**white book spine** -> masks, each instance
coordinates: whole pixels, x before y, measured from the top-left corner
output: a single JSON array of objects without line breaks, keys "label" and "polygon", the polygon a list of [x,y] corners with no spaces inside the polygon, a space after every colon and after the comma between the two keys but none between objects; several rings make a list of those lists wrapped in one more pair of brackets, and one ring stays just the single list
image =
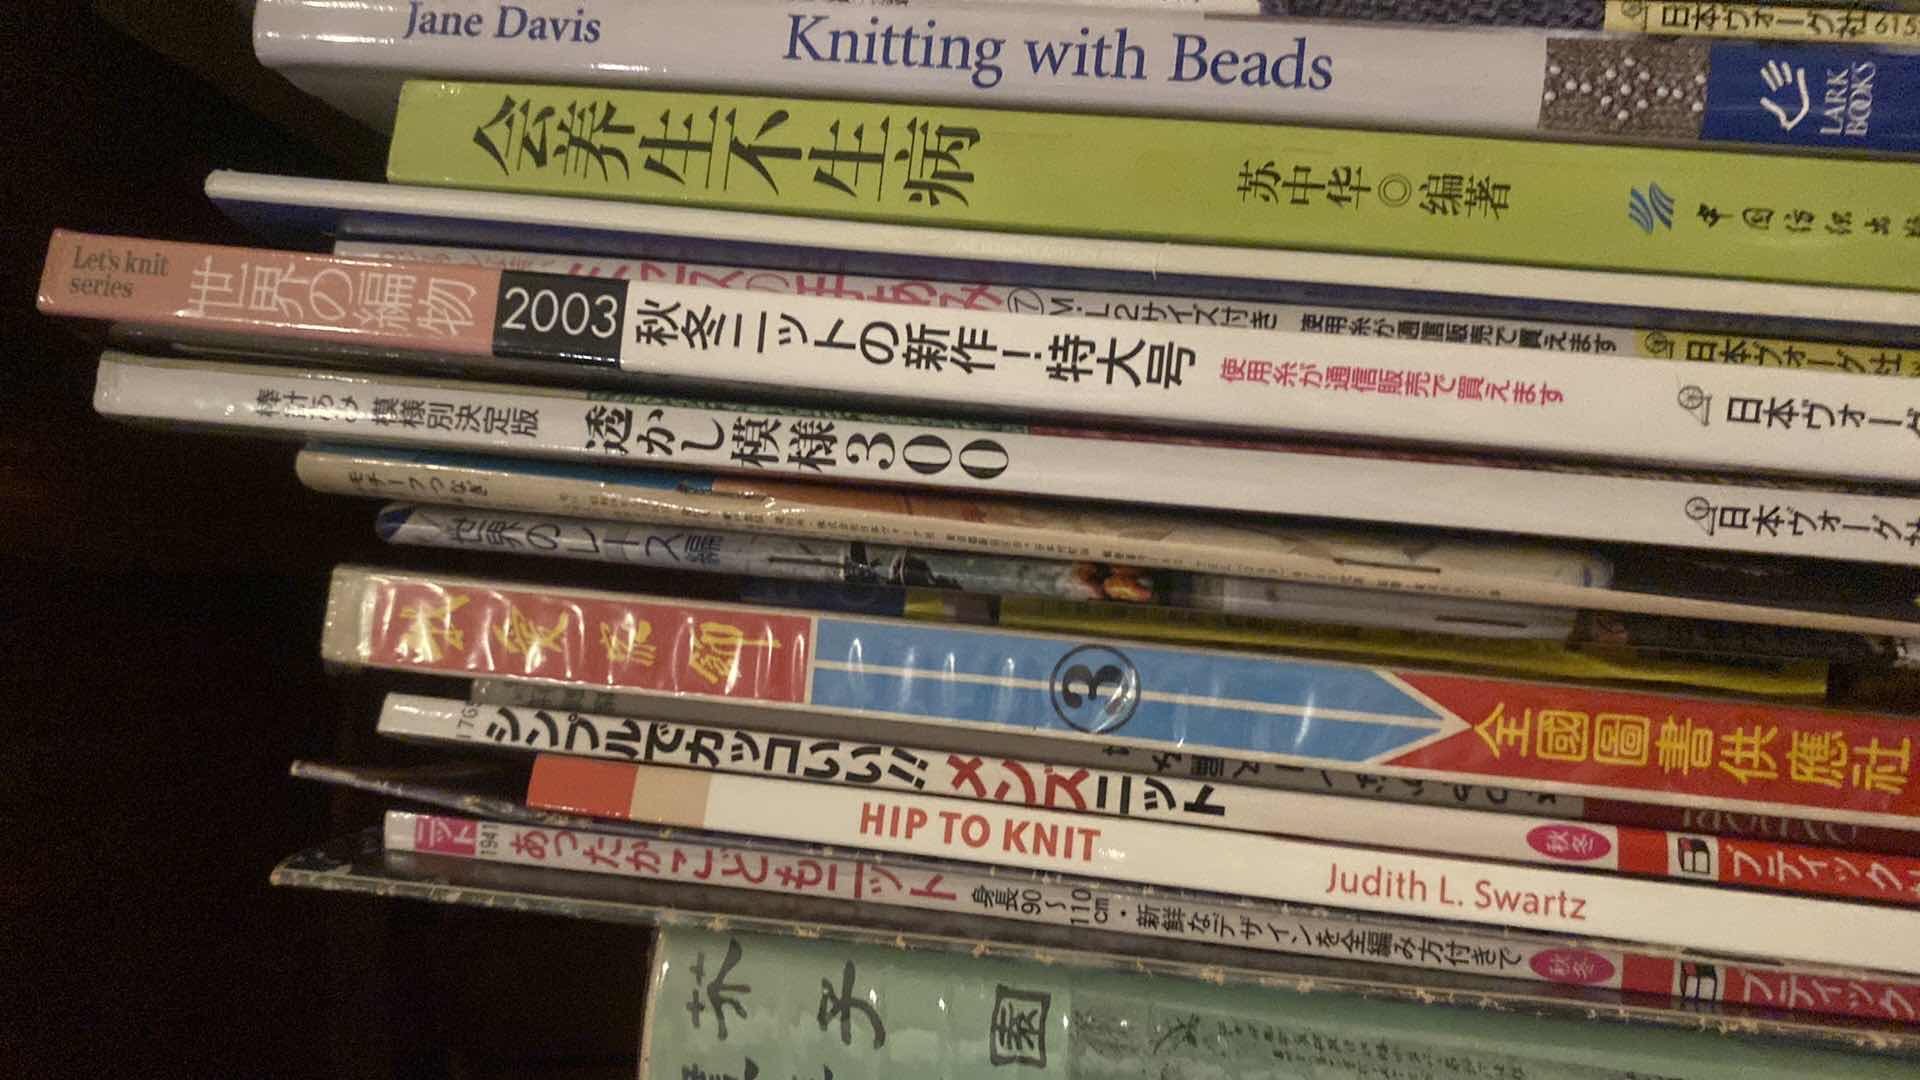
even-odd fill
[{"label": "white book spine", "polygon": [[1308,123],[1521,133],[1537,128],[1546,71],[1546,32],[1525,27],[1474,31],[1263,19],[1225,19],[1168,5],[784,4],[721,0],[692,5],[654,2],[600,5],[583,14],[574,0],[533,0],[457,14],[399,0],[261,0],[254,19],[254,48],[261,61],[384,129],[390,124],[396,87],[406,76],[641,87],[694,84],[732,92],[900,99],[971,105],[1296,120]]},{"label": "white book spine", "polygon": [[763,733],[722,726],[568,711],[557,716],[540,709],[486,706],[409,694],[389,694],[383,704],[377,730],[388,737],[455,745],[558,752],[583,757],[959,798],[1213,829],[1234,830],[1371,846],[1413,846],[1459,856],[1603,870],[1620,870],[1620,833],[1614,826],[1445,806],[1380,800],[1082,767],[1057,767],[1043,762],[898,745]]},{"label": "white book spine", "polygon": [[1920,965],[1920,912],[1864,905],[1334,845],[910,794],[858,792],[820,785],[638,765],[630,817],[647,823],[1007,866],[1149,885],[1185,887],[1196,881],[1231,895],[1630,941],[1733,955],[1768,955],[1787,961],[1916,973]]},{"label": "white book spine", "polygon": [[[1567,356],[1517,348],[1248,330],[1200,325],[1114,328],[1077,318],[992,312],[906,314],[856,298],[775,295],[659,283],[626,283],[624,318],[594,321],[587,332],[617,334],[619,371],[649,379],[807,389],[843,398],[927,402],[961,409],[1004,408],[1021,414],[1108,418],[1179,428],[1351,437],[1630,461],[1669,467],[1727,468],[1904,482],[1920,481],[1920,384],[1803,369],[1660,363],[1619,355]],[[525,355],[565,356],[560,334],[542,334],[542,309],[586,308],[603,294],[571,291],[565,278],[521,278],[505,273],[494,342],[545,338]],[[1782,528],[1820,529],[1812,518]]]},{"label": "white book spine", "polygon": [[[1904,542],[1916,505],[1903,497],[1709,483],[1659,477],[1530,470],[1478,464],[1311,452],[1266,446],[1090,436],[1047,429],[952,425],[760,408],[751,409],[605,394],[144,358],[110,351],[101,359],[94,403],[102,414],[312,437],[560,458],[1071,498],[1102,497],[1186,508],[1319,516],[1380,523],[1445,527],[1918,565],[1920,547]],[[1823,514],[1837,526],[1792,534],[1788,509],[1809,520]]]},{"label": "white book spine", "polygon": [[383,831],[385,849],[551,869],[804,896],[1237,947],[1272,953],[1353,959],[1469,974],[1619,988],[1626,970],[1625,953],[1600,943],[1544,939],[1518,934],[1477,934],[1451,927],[1284,906],[1236,903],[1023,874],[994,874],[827,854],[807,855],[743,847],[707,839],[672,840],[388,810]]},{"label": "white book spine", "polygon": [[1490,296],[1583,320],[1598,306],[1614,321],[1637,324],[1651,312],[1686,311],[1684,322],[1665,317],[1656,327],[1727,325],[1794,336],[1814,330],[1860,343],[1857,323],[1879,328],[1879,345],[1909,344],[1920,321],[1920,292],[1816,286],[1672,274],[1586,270],[1435,259],[1022,233],[855,221],[549,196],[263,175],[217,170],[207,178],[206,193],[227,212],[256,228],[312,236],[325,230],[481,246],[498,244],[502,236],[540,235],[554,247],[630,256],[658,250],[663,240],[698,251],[723,242],[765,252],[769,264],[843,268],[879,263],[941,278],[970,278],[992,263],[998,276],[1029,276],[1037,266],[1104,281],[1122,280],[1131,291],[1158,292],[1163,277],[1186,278],[1198,289],[1226,278],[1241,295],[1259,295],[1300,283],[1354,290],[1402,290],[1442,300],[1449,310],[1478,311]]},{"label": "white book spine", "polygon": [[[1651,464],[1889,481],[1920,481],[1920,459],[1909,452],[1920,429],[1920,383],[1801,368],[1659,363],[1617,354],[1567,355],[1509,345],[1437,342],[1195,324],[1153,326],[1039,313],[910,309],[846,295],[784,295],[663,282],[395,262],[375,269],[423,296],[387,306],[316,299],[258,311],[251,300],[266,251],[168,244],[177,261],[168,280],[119,304],[96,305],[55,285],[43,286],[42,310],[110,318],[200,340],[337,340],[349,346],[464,359],[468,366],[641,383],[740,386],[846,401],[895,402],[1100,421],[1183,431],[1326,436]],[[59,266],[112,239],[62,232],[49,245],[49,280],[64,273]],[[345,280],[369,265],[339,256],[278,256],[321,278]],[[1780,519],[1772,531],[1822,531],[1816,518]],[[198,297],[206,281],[222,281],[232,297]],[[285,268],[264,277],[277,289]]]}]

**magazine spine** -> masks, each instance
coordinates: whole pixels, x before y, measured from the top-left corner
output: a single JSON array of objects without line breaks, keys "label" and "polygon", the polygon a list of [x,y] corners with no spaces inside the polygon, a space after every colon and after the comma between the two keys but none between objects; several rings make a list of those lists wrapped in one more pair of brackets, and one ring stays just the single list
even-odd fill
[{"label": "magazine spine", "polygon": [[1759,366],[1792,366],[1893,377],[1920,377],[1920,355],[1893,348],[1863,349],[1862,345],[1740,333],[1489,316],[1483,312],[1468,315],[1327,301],[1311,303],[1107,290],[1029,282],[1005,270],[986,279],[976,274],[949,280],[717,264],[661,257],[609,258],[542,252],[361,240],[335,242],[336,255],[414,262],[468,264],[573,276],[597,276],[789,295],[824,295],[917,307],[967,311],[1001,311],[1139,322],[1237,327],[1267,332],[1300,332],[1437,343],[1513,346],[1536,352],[1633,356],[1652,359]]},{"label": "magazine spine", "polygon": [[[1757,171],[1749,153],[1503,140],[1407,133],[886,103],[507,84],[413,81],[404,86],[386,172],[393,182],[819,216],[843,220],[954,225],[976,229],[1459,259],[1625,271],[1686,273],[1828,285],[1914,290],[1909,162],[1778,155]],[[531,109],[670,118],[669,131],[612,133],[591,148],[596,163],[583,170],[580,155],[526,153],[508,102]],[[887,154],[906,152],[899,168],[830,169],[818,162],[874,161],[884,140]],[[1564,242],[1543,248],[1537,241],[1547,230]],[[923,143],[922,124],[948,133]],[[831,131],[868,133],[835,143]],[[1920,56],[1902,64],[1920,73]]]},{"label": "magazine spine", "polygon": [[[1127,422],[1184,430],[1317,435],[1698,467],[1920,482],[1920,469],[1904,452],[1920,409],[1920,391],[1896,379],[1868,387],[1852,375],[1809,369],[1695,364],[1682,369],[1621,355],[1571,356],[1512,346],[1460,344],[1190,325],[1136,329],[1074,317],[996,311],[907,313],[858,298],[786,295],[587,275],[559,275],[450,263],[412,263],[54,232],[37,301],[43,313],[86,316],[192,335],[343,341],[356,347],[473,358],[469,367],[566,372],[650,385],[740,386],[858,400]],[[154,269],[109,295],[69,267],[98,264],[137,244]],[[1818,531],[1819,524],[1781,518],[1769,531]],[[262,276],[273,286],[271,303],[261,304]]]},{"label": "magazine spine", "polygon": [[1710,37],[1820,44],[1843,42],[1912,48],[1920,45],[1920,13],[1898,4],[1866,4],[1849,6],[1789,3],[1714,3],[1695,0],[1659,0],[1648,4],[1637,0],[1605,0],[1597,28],[1615,32],[1650,33],[1679,37]]},{"label": "magazine spine", "polygon": [[[436,814],[387,811],[382,838],[388,850],[661,881],[830,897],[857,903],[903,907],[1137,935],[1173,936],[1267,952],[1352,959],[1359,955],[1374,962],[1678,997],[1682,960],[1660,952],[1595,941],[1540,940],[1516,933],[1482,936],[1446,927],[1270,904],[1252,904],[1015,872],[977,873],[955,864],[908,864],[828,852],[806,855],[745,849],[717,838],[651,839]],[[1885,1019],[1874,1006],[1885,994],[1795,995],[1789,1007],[1818,1013]],[[1876,983],[1867,973],[1755,966],[1749,970],[1761,978]],[[1920,998],[1920,986],[1876,981],[1900,999]],[[1386,943],[1368,955],[1353,946],[1367,939]]]},{"label": "magazine spine", "polygon": [[[1059,768],[1113,769],[1161,779],[1181,776],[1205,780],[1230,775],[1235,784],[1393,803],[1533,816],[1544,819],[1633,827],[1672,833],[1702,834],[1804,847],[1824,847],[1920,858],[1920,831],[1686,806],[1623,801],[1464,782],[1430,783],[1363,772],[1273,767],[1206,754],[1137,752],[1130,747],[1063,742],[1048,745],[1045,756]],[[470,705],[570,712],[592,711],[643,722],[663,714],[652,700],[580,687],[479,678],[467,690]],[[1033,752],[1030,738],[978,730],[950,733],[928,728],[922,741],[942,752],[1021,760]],[[784,733],[862,742],[867,736],[854,720],[832,725],[815,716],[782,725],[780,714],[764,714],[751,722]],[[746,718],[718,713],[688,720],[689,725],[729,724]],[[564,744],[543,748],[568,753]]]},{"label": "magazine spine", "polygon": [[481,707],[460,701],[391,693],[383,704],[378,729],[385,736],[446,744],[569,754],[581,760],[551,766],[597,784],[634,764],[651,764],[1032,806],[1039,808],[1371,846],[1404,846],[1408,836],[1438,854],[1763,888],[1784,892],[1920,906],[1920,860],[1831,849],[1568,822],[1558,819],[1372,800],[1172,777],[1150,778],[1107,769],[1060,768],[1035,760],[952,753],[879,741],[855,744],[704,725],[573,712],[557,718],[538,710]]},{"label": "magazine spine", "polygon": [[[1080,562],[944,552],[926,548],[720,530],[652,529],[611,521],[537,514],[501,514],[447,507],[394,502],[379,510],[375,532],[388,543],[465,550],[483,549],[507,553],[860,587],[878,585],[966,591],[994,596],[1102,602],[1168,615],[1168,610],[1264,621],[1380,628],[1461,637],[1564,643],[1572,632],[1572,614],[1547,608],[1442,597],[1394,595],[1343,587],[1258,582],[1247,579]],[[1052,612],[1038,608],[1032,617],[1048,617]]]},{"label": "magazine spine", "polygon": [[[669,599],[340,566],[333,577],[334,610],[354,617],[330,624],[322,646],[326,659],[353,665],[610,690],[680,709],[725,706],[1008,733],[1416,779],[1500,784],[1548,792],[1911,828],[1920,811],[1920,792],[1911,783],[1914,735],[1902,718],[1727,699],[1428,672],[1293,657]],[[1848,760],[1817,754],[1845,746]]]},{"label": "magazine spine", "polygon": [[[1920,551],[1893,522],[1915,520],[1914,500],[1902,496],[1696,482],[1662,477],[1550,472],[1475,463],[1318,452],[1274,444],[1192,440],[836,414],[762,406],[743,407],[602,393],[144,358],[109,350],[101,358],[94,405],[106,415],[381,444],[766,475],[1071,498],[1095,494],[1188,509],[1338,516],[1351,521],[1500,531],[1525,530],[1563,537],[1920,565]],[[1862,526],[1803,533],[1726,527],[1723,521],[1753,522],[1758,507],[1777,519],[1788,509]]]},{"label": "magazine spine", "polygon": [[[1485,924],[1809,963],[1910,973],[1920,970],[1920,945],[1890,940],[1911,936],[1912,912],[1755,892],[1700,892],[1702,887],[1309,842],[901,793],[865,793],[813,784],[637,765],[616,767],[628,784],[583,778],[579,767],[599,764],[550,755],[537,760],[528,791],[529,805],[585,815],[636,820],[657,825],[984,863],[1146,885],[1180,887],[1203,880],[1221,894]],[[1841,937],[1830,932],[1835,924],[1857,931]]]},{"label": "magazine spine", "polygon": [[[1880,65],[1880,83],[1913,78],[1895,52],[1859,42],[1828,43],[1814,59],[1785,47],[1502,28],[1469,35],[1421,27],[1213,17],[1214,13],[1149,4],[1114,10],[1034,5],[765,6],[726,0],[691,8],[616,7],[585,18],[564,3],[528,4],[562,17],[542,22],[570,29],[557,41],[527,39],[528,18],[471,19],[449,36],[393,0],[342,8],[317,0],[260,4],[255,23],[255,50],[264,63],[296,74],[351,71],[390,94],[397,75],[617,86],[669,86],[691,82],[725,91],[806,96],[830,94],[945,104],[1192,116],[1568,138],[1599,136],[1642,141],[1730,141],[1856,152],[1908,150],[1916,136],[1900,95],[1883,88],[1866,122],[1855,127],[1768,115],[1752,100],[1769,90],[1757,71],[1770,62]],[[1658,73],[1627,94],[1625,113],[1603,107],[1622,95],[1614,86],[1592,86],[1609,63]]]},{"label": "magazine spine", "polygon": [[315,443],[296,455],[296,473],[303,484],[317,492],[366,498],[429,497],[441,504],[484,510],[593,516],[632,524],[735,528],[782,535],[896,543],[1028,557],[1058,557],[1277,581],[1557,607],[1804,628],[1849,635],[1914,636],[1920,627],[1894,620],[1608,588],[1612,569],[1604,560],[1567,553],[1536,566],[1537,559],[1510,568],[1426,561],[1406,567],[1363,556],[1343,557],[1339,539],[1309,545],[1213,541],[1186,535],[1157,515],[1102,516],[1093,528],[1060,524],[1067,506],[1027,501],[1015,522],[958,509],[981,504],[959,499],[952,514],[872,501],[861,507],[815,498],[813,485],[754,482],[688,474],[539,463],[503,458]]}]

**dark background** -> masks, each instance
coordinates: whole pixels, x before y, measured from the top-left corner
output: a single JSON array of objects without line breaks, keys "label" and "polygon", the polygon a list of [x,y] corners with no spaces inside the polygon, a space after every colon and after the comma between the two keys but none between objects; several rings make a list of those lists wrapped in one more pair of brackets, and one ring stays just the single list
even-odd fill
[{"label": "dark background", "polygon": [[0,701],[8,711],[0,756],[0,882],[9,970],[0,975],[0,1073],[9,1076],[345,1076],[632,1075],[644,936],[638,930],[269,887],[267,874],[279,859],[371,818],[368,810],[286,777],[292,758],[367,760],[380,685],[322,672],[316,647],[328,570],[339,561],[419,563],[373,538],[372,504],[313,495],[294,481],[292,445],[136,428],[102,421],[90,407],[98,329],[41,318],[33,302],[48,232],[55,227],[209,242],[248,243],[200,193],[211,168],[378,180],[383,141],[305,98],[253,61],[243,1],[102,2],[93,5],[10,3],[0,22],[4,252],[0,269]]}]

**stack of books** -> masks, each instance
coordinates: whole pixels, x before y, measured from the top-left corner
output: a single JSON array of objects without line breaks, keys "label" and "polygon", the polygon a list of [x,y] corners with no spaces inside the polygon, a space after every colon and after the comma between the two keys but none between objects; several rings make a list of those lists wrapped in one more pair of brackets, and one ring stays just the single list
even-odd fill
[{"label": "stack of books", "polygon": [[1920,17],[1894,10],[1695,3],[1567,3],[1521,13],[1433,4],[1147,5],[497,2],[258,0],[259,59],[391,139],[387,185],[215,172],[206,193],[268,247],[55,232],[38,298],[43,312],[110,324],[94,400],[106,417],[299,439],[298,480],[317,490],[384,501],[373,521],[388,542],[485,553],[499,576],[341,566],[332,577],[321,659],[411,676],[381,709],[378,731],[483,762],[414,772],[298,761],[295,775],[392,796],[384,827],[291,857],[275,881],[659,924],[643,1069],[661,1077],[975,1075],[1010,1067],[1077,1076],[1909,1076],[1920,1041],[1920,275]]}]

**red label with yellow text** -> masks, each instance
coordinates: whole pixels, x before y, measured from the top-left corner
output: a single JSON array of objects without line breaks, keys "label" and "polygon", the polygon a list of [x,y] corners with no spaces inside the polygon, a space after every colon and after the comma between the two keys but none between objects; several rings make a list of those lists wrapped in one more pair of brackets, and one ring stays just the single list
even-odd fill
[{"label": "red label with yellow text", "polygon": [[808,680],[811,618],[674,603],[645,603],[482,588],[438,587],[415,582],[377,581],[368,643],[370,663],[451,673],[534,679],[604,687],[794,703],[802,700]]},{"label": "red label with yellow text", "polygon": [[1405,683],[1465,720],[1469,728],[1390,760],[1396,766],[1513,779],[1695,795],[1711,798],[1913,816],[1920,815],[1920,801],[1911,777],[1919,728],[1892,717],[1576,687],[1502,682],[1433,674],[1396,673]]}]

